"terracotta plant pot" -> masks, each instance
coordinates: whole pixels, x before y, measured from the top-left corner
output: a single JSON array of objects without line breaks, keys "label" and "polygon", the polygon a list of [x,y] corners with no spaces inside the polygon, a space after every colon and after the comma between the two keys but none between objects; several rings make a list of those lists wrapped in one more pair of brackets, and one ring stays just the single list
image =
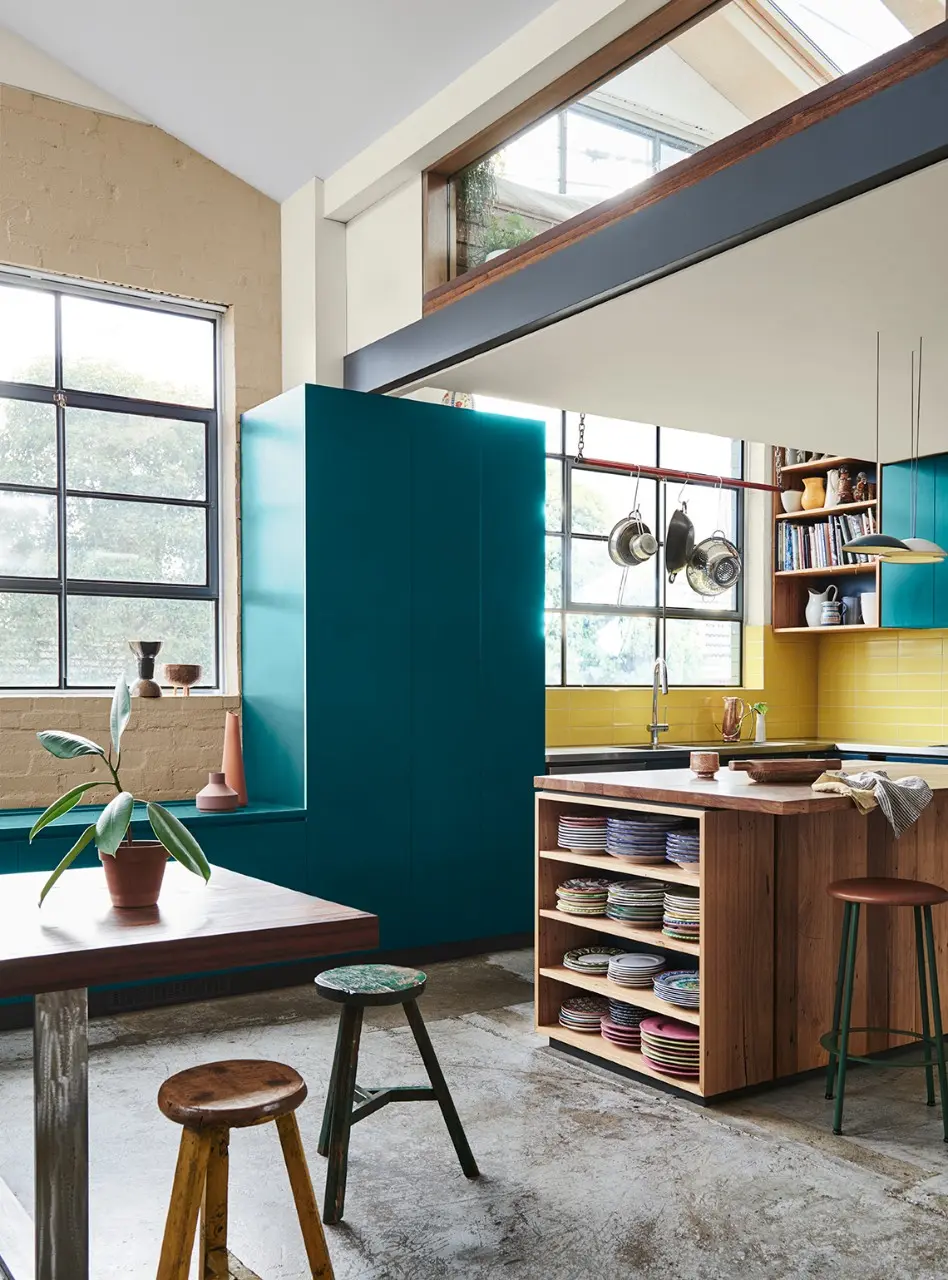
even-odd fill
[{"label": "terracotta plant pot", "polygon": [[163,845],[156,841],[135,841],[131,845],[122,844],[115,856],[100,854],[113,907],[125,909],[153,907],[157,904],[169,855]]}]

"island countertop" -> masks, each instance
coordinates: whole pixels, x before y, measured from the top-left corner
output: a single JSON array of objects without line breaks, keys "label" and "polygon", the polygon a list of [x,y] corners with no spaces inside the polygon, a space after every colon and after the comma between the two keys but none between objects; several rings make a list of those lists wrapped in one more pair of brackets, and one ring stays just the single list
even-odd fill
[{"label": "island countertop", "polygon": [[[534,779],[537,791],[567,793],[631,801],[699,806],[703,808],[732,809],[780,815],[813,814],[851,809],[854,804],[849,797],[813,791],[809,784],[768,784],[753,782],[745,773],[733,772],[724,764],[714,780],[699,779],[688,769],[658,769],[633,772],[599,772],[569,775],[542,775]],[[948,765],[886,763],[882,766],[890,778],[897,779],[912,776],[922,777],[934,791],[948,790]],[[842,763],[843,771],[849,773],[880,769],[879,763],[865,760],[847,760]]]}]

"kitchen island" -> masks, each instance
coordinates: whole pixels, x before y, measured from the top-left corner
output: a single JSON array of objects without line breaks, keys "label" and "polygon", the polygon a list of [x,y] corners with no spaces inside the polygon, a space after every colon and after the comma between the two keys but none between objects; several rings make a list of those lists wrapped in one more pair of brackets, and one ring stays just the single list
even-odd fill
[{"label": "kitchen island", "polygon": [[[826,1065],[818,1037],[830,1027],[843,906],[825,893],[831,880],[862,875],[902,876],[944,884],[948,879],[948,765],[886,764],[889,777],[923,776],[935,792],[933,803],[898,841],[878,809],[863,817],[848,797],[813,792],[808,785],[764,785],[723,768],[712,782],[696,779],[686,768],[536,777],[537,905],[536,1028],[559,1047],[581,1052],[707,1099]],[[857,956],[853,1026],[918,1028],[919,1014],[912,911],[867,909],[863,914]],[[557,1024],[559,1004],[582,991],[618,999],[699,1027],[701,1072],[697,1080],[673,1078],[655,1071],[638,1052]],[[699,941],[668,938],[659,930],[597,916],[570,916],[557,909],[556,886],[574,876],[638,877],[692,888],[700,897],[701,928]],[[638,811],[671,815],[699,834],[700,858],[697,867],[670,864],[635,865],[606,853],[578,852],[558,847],[558,822],[562,815],[592,815],[604,811],[628,818]],[[572,971],[562,964],[565,951],[595,943],[663,953],[670,968],[700,968],[701,1009],[678,1009],[648,991],[620,987],[606,978]],[[942,1019],[948,1019],[948,909],[935,909],[934,919],[942,989]],[[878,1052],[904,1042],[877,1032],[853,1037],[853,1052]],[[851,773],[873,765],[852,759],[842,766]]]}]

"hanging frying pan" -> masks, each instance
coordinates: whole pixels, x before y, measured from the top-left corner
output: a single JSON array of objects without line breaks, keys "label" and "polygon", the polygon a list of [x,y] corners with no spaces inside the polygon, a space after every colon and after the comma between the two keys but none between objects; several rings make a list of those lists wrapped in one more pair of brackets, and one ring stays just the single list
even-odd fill
[{"label": "hanging frying pan", "polygon": [[694,549],[694,526],[687,514],[687,503],[681,500],[679,507],[673,514],[669,522],[665,542],[665,564],[669,583],[673,583],[677,575],[688,563]]}]

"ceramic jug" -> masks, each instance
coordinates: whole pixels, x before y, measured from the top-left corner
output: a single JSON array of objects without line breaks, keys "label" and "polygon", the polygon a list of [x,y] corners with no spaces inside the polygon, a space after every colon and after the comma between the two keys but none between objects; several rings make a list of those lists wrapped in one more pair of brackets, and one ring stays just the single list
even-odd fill
[{"label": "ceramic jug", "polygon": [[817,627],[821,625],[821,618],[823,605],[828,602],[835,602],[838,597],[838,588],[832,584],[821,593],[813,589],[808,590],[809,599],[805,611],[807,627]]},{"label": "ceramic jug", "polygon": [[813,510],[823,508],[825,504],[826,494],[825,482],[822,477],[807,477],[803,479],[804,491],[802,506],[804,510]]}]

